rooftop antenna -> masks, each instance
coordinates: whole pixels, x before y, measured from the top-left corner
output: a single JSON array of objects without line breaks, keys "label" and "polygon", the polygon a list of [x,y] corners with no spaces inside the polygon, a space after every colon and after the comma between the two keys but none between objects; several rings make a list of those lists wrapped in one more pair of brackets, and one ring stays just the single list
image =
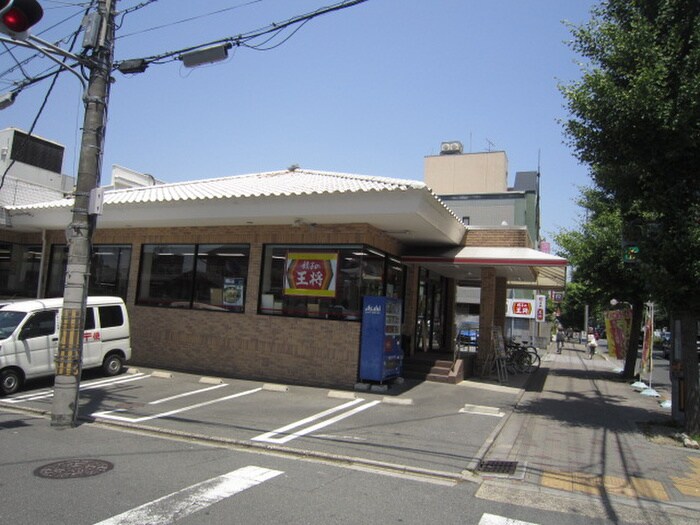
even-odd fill
[{"label": "rooftop antenna", "polygon": [[488,145],[488,152],[491,152],[491,148],[495,146],[495,144],[489,139],[487,138],[485,139]]}]

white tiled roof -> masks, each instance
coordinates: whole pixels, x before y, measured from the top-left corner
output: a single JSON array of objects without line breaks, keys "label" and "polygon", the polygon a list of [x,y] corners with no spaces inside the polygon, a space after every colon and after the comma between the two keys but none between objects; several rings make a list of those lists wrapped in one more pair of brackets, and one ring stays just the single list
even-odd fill
[{"label": "white tiled roof", "polygon": [[[429,191],[424,183],[419,181],[300,169],[296,169],[175,183],[135,188],[105,191],[104,204],[116,204],[218,199],[275,196],[292,196],[299,195],[393,191],[404,191],[414,189]],[[18,206],[14,208],[58,208],[70,206],[74,200],[70,198],[24,206]]]}]

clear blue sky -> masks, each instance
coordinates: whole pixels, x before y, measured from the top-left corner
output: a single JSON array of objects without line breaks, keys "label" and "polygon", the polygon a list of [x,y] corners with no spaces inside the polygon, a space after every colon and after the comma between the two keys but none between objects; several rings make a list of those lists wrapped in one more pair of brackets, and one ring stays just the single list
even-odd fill
[{"label": "clear blue sky", "polygon": [[[178,61],[152,66],[143,74],[126,76],[116,72],[111,94],[102,181],[108,184],[113,163],[171,182],[283,169],[293,164],[313,169],[422,180],[424,156],[438,154],[441,141],[461,140],[467,152],[503,150],[509,159],[509,185],[517,171],[541,169],[542,235],[550,240],[554,230],[577,227],[581,211],[573,204],[580,186],[589,184],[587,167],[579,165],[565,142],[559,120],[568,116],[557,83],[573,81],[581,76],[577,58],[565,42],[572,37],[564,21],[579,25],[588,20],[593,0],[370,0],[365,3],[312,20],[280,46],[266,52],[237,47],[226,62],[186,70]],[[159,0],[126,15],[117,33],[116,60],[147,57],[248,32],[334,3],[338,0],[209,0],[205,2]],[[65,174],[76,175],[83,112],[79,81],[68,72],[61,77],[39,120],[34,133],[66,145]],[[80,24],[81,3],[68,0],[40,0],[46,14],[33,33],[51,42],[70,34]],[[30,128],[50,83],[45,81],[22,92],[12,107],[0,112],[0,127]],[[0,93],[8,92],[21,73],[7,71],[15,61],[0,45]],[[52,65],[45,59],[32,61],[23,68],[31,76]],[[143,0],[119,0],[117,9],[124,11]],[[28,56],[25,50],[12,48],[16,58]],[[280,43],[289,30],[269,44]]]}]

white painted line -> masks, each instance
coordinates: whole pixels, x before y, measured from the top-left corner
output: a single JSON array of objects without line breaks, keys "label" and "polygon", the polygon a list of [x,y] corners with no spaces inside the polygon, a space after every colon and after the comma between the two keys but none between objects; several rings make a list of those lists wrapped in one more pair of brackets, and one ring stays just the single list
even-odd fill
[{"label": "white painted line", "polygon": [[148,405],[155,405],[176,399],[198,394],[204,392],[213,390],[228,386],[229,385],[223,384],[214,386],[201,389],[172,396],[149,402]]},{"label": "white painted line", "polygon": [[463,413],[477,415],[481,415],[497,417],[502,417],[505,415],[499,408],[495,407],[484,406],[476,405],[466,404],[463,408],[459,410],[459,413]]},{"label": "white painted line", "polygon": [[[128,377],[120,376],[96,381],[91,383],[81,383],[80,391],[86,390],[123,383],[135,381],[148,378],[149,376],[142,374],[139,374]],[[4,400],[6,403],[18,403],[32,401],[49,398],[53,396],[53,389],[45,389],[40,391],[30,393]]]},{"label": "white painted line", "polygon": [[253,466],[248,466],[191,486],[102,521],[94,525],[139,525],[143,524],[156,525],[172,524],[176,521],[208,507],[218,502],[269,480],[284,472]]},{"label": "white painted line", "polygon": [[522,521],[513,519],[491,514],[486,513],[482,515],[478,525],[538,525],[534,523]]},{"label": "white painted line", "polygon": [[[283,444],[302,436],[306,435],[372,407],[380,403],[380,401],[372,401],[326,420],[320,422],[298,431],[276,438],[272,436],[286,433],[286,431],[300,426],[312,420],[321,418],[323,413],[317,415],[276,430],[256,437],[251,439],[254,441],[263,441],[278,444]],[[360,399],[336,407],[335,412],[345,407],[353,405],[364,400]]]},{"label": "white painted line", "polygon": [[269,438],[275,435],[286,432],[293,429],[313,422],[317,420],[344,409],[357,404],[363,401],[363,399],[356,399],[342,405],[328,409],[317,414],[279,428],[275,430],[265,433],[251,439],[254,441],[268,441]]},{"label": "white painted line", "polygon": [[109,386],[114,384],[118,384],[131,382],[151,377],[150,375],[140,374],[136,374],[128,377],[124,376],[118,376],[107,379],[99,380],[93,382],[87,383],[83,383],[80,390],[88,390],[105,386]]},{"label": "white painted line", "polygon": [[261,388],[254,389],[238,393],[208,401],[153,415],[135,418],[131,417],[115,415],[118,412],[126,412],[126,409],[118,409],[110,411],[104,411],[91,414],[93,417],[97,417],[119,421],[133,423],[137,423],[149,420],[161,418],[220,402],[252,394],[261,391]]}]

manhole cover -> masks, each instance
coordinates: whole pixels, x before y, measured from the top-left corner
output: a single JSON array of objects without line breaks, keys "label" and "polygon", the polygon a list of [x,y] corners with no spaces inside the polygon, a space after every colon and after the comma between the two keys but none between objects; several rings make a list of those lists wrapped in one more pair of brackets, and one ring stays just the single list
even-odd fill
[{"label": "manhole cover", "polygon": [[114,465],[107,461],[92,459],[73,459],[69,460],[65,460],[45,465],[34,470],[34,475],[39,477],[51,479],[60,479],[81,478],[99,475],[112,469]]},{"label": "manhole cover", "polygon": [[508,461],[480,461],[477,471],[491,474],[514,475],[518,466],[518,462]]}]

